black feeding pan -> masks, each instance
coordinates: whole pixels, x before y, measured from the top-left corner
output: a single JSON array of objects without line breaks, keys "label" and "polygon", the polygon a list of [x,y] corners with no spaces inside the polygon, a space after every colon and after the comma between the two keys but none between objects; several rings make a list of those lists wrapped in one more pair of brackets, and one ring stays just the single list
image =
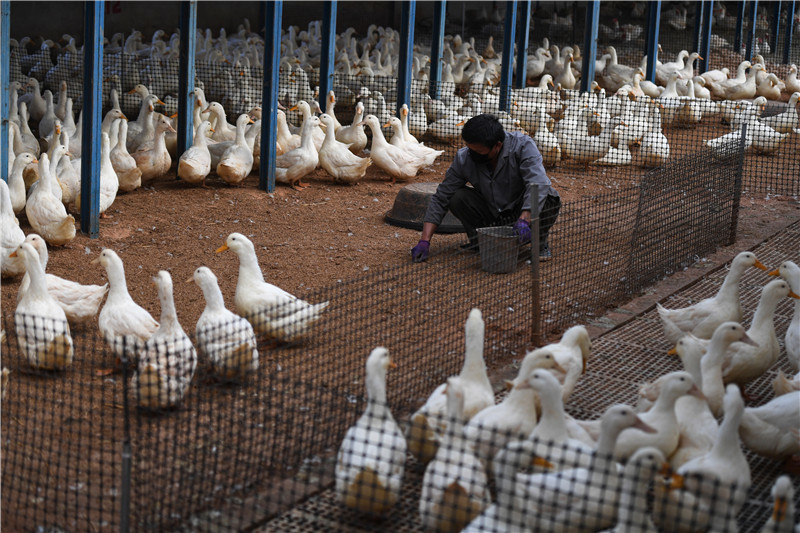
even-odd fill
[{"label": "black feeding pan", "polygon": [[[390,224],[406,228],[421,230],[423,225],[423,219],[431,196],[435,193],[439,182],[426,182],[424,183],[415,183],[404,186],[397,194],[392,209],[386,213],[385,220]],[[458,233],[465,231],[458,219],[448,211],[442,222],[437,229],[437,233]]]}]

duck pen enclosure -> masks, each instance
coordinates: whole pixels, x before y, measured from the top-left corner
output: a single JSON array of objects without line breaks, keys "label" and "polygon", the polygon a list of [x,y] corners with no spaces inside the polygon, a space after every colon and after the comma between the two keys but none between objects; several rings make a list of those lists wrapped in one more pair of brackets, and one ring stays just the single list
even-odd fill
[{"label": "duck pen enclosure", "polygon": [[[376,347],[384,347],[395,366],[388,371],[383,400],[404,432],[410,431],[413,414],[435,389],[461,370],[466,353],[480,352],[491,377],[521,365],[535,330],[555,335],[633,297],[650,284],[731,240],[740,193],[743,154],[740,137],[718,153],[705,149],[646,174],[640,185],[565,204],[550,237],[553,259],[539,265],[524,246],[510,273],[484,272],[482,255],[456,247],[436,253],[426,262],[376,270],[304,296],[309,303],[329,303],[314,324],[298,326],[296,340],[278,343],[261,331],[256,345],[233,343],[226,359],[214,355],[223,345],[214,328],[189,335],[189,344],[122,344],[119,361],[104,339],[75,328],[69,357],[63,335],[53,338],[58,324],[30,315],[3,316],[3,365],[10,370],[2,399],[2,528],[9,531],[313,531],[323,530],[420,531],[440,512],[459,525],[475,508],[462,509],[458,492],[433,512],[418,509],[425,470],[411,448],[400,450],[405,473],[401,496],[385,519],[350,510],[336,499],[336,459],[345,436],[367,406],[374,379],[365,378],[365,363]],[[633,403],[640,379],[652,380],[674,368],[642,366],[633,378],[631,362],[612,350],[618,369],[605,366],[583,376],[565,410],[578,419],[596,419],[613,403]],[[748,532],[764,522],[773,477],[755,476],[749,491],[720,484],[717,497],[703,489],[704,504],[723,514],[741,508],[740,529]],[[647,487],[661,466],[656,456],[636,457],[634,477],[614,476],[614,488],[599,492],[595,504],[585,509],[585,520],[608,519],[625,500],[627,482]],[[510,504],[499,474],[505,459],[485,469],[483,506],[495,500],[499,509]],[[471,479],[470,469],[457,462],[464,451],[439,464],[445,475],[454,469]],[[534,454],[552,465],[563,455],[558,446]],[[363,479],[371,499],[390,499],[393,490],[376,488]],[[243,330],[222,323],[219,332],[223,339],[236,338]],[[503,429],[487,426],[490,444],[507,440]],[[506,468],[517,469],[528,451],[521,449]],[[600,458],[594,460],[599,477],[611,475]],[[380,455],[385,438],[375,447],[353,452]],[[685,501],[668,499],[664,505],[683,508]],[[32,347],[37,339],[48,347],[43,352]],[[535,519],[528,514],[517,518],[526,524]],[[675,487],[665,498],[686,493]],[[697,484],[688,477],[671,483]],[[717,517],[703,508],[691,512]],[[250,322],[261,323],[265,316],[253,316]],[[479,531],[508,531],[487,526]]]}]

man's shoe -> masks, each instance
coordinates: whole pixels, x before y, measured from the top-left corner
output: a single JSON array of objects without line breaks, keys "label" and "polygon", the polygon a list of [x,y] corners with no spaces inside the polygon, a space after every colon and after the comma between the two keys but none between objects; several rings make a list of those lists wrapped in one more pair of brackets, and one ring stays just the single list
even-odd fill
[{"label": "man's shoe", "polygon": [[544,262],[548,261],[552,259],[552,253],[547,244],[540,247],[539,254],[539,261]]}]

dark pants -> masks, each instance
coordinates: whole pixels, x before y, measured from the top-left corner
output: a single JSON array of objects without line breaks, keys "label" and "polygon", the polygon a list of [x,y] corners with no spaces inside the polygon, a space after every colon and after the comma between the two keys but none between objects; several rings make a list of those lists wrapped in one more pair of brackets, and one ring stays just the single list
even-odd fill
[{"label": "dark pants", "polygon": [[[477,244],[477,228],[508,224],[512,224],[518,219],[522,209],[522,201],[514,208],[499,214],[494,213],[484,198],[475,188],[465,187],[458,190],[451,199],[448,207],[455,217],[459,219],[466,231],[471,244]],[[540,216],[539,242],[541,248],[546,245],[548,235],[558,216],[562,202],[558,196],[547,195]]]}]

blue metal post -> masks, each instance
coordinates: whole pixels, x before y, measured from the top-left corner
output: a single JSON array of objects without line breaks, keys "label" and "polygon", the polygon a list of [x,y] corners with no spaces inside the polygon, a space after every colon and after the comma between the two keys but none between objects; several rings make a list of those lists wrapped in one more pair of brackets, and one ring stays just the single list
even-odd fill
[{"label": "blue metal post", "polygon": [[788,64],[790,61],[790,55],[792,42],[795,7],[795,1],[793,0],[789,4],[787,11],[788,18],[787,19],[786,36],[784,45],[783,64]]},{"label": "blue metal post", "polygon": [[271,193],[275,188],[277,124],[280,46],[281,42],[282,0],[264,2],[264,15],[265,37],[262,94],[262,127],[260,143],[260,171],[259,188]]},{"label": "blue metal post", "polygon": [[406,104],[411,108],[411,84],[413,77],[413,48],[416,4],[415,0],[406,1],[401,3],[401,10],[400,51],[398,67],[396,111],[398,118],[401,113],[402,105]]},{"label": "blue metal post", "polygon": [[648,81],[655,82],[656,70],[658,55],[659,29],[660,25],[661,0],[656,0],[648,3],[648,12],[646,52],[648,58],[645,75]]},{"label": "blue metal post", "polygon": [[712,33],[713,13],[714,0],[708,0],[703,2],[703,22],[702,37],[699,49],[698,50],[701,58],[699,68],[699,72],[702,74],[708,70],[710,58],[710,41]]},{"label": "blue metal post", "polygon": [[322,26],[322,43],[320,66],[319,89],[319,96],[318,94],[320,108],[324,111],[326,108],[328,93],[333,86],[333,75],[336,49],[335,46],[336,34],[337,4],[337,0],[329,0],[324,2]]},{"label": "blue metal post", "polygon": [[582,68],[580,88],[581,93],[590,91],[591,83],[595,77],[595,63],[597,55],[597,40],[599,28],[599,18],[600,0],[591,0],[587,6],[586,15],[584,45],[584,58],[582,64]]},{"label": "blue metal post", "polygon": [[744,25],[744,20],[746,5],[746,1],[743,0],[738,3],[736,26],[734,40],[734,50],[737,54],[741,51],[742,47],[742,33]]},{"label": "blue metal post", "polygon": [[505,25],[502,56],[501,75],[499,102],[499,109],[508,113],[511,97],[511,87],[513,68],[516,22],[516,0],[510,0],[506,2]]},{"label": "blue metal post", "polygon": [[89,0],[84,3],[84,69],[82,110],[83,114],[82,135],[81,201],[80,222],[81,231],[93,239],[99,237],[99,187],[101,164],[101,138],[102,76],[104,9],[104,2],[99,0]]},{"label": "blue metal post", "polygon": [[772,24],[772,32],[770,45],[773,53],[777,53],[777,48],[779,33],[780,24],[781,2],[782,1],[778,0],[774,2],[774,8]]},{"label": "blue metal post", "polygon": [[178,119],[177,145],[179,154],[183,153],[192,145],[193,139],[194,82],[195,76],[195,58],[197,15],[197,0],[182,0],[180,10],[180,43],[179,86]]},{"label": "blue metal post", "polygon": [[434,17],[432,30],[431,57],[430,55],[431,66],[429,76],[429,93],[432,99],[440,99],[441,95],[440,85],[441,79],[444,36],[445,31],[446,9],[446,0],[438,0],[434,2]]},{"label": "blue metal post", "polygon": [[700,40],[701,32],[703,21],[702,13],[705,2],[702,0],[697,0],[695,3],[695,24],[693,30],[693,51],[699,51],[700,45]]},{"label": "blue metal post", "polygon": [[411,0],[408,2],[402,2],[400,6],[400,59],[397,64],[397,116],[399,116],[404,103],[411,109],[411,80],[415,77],[413,76],[414,62],[414,18],[417,13],[417,4],[416,0]]},{"label": "blue metal post", "polygon": [[522,27],[517,38],[517,48],[516,85],[517,88],[525,88],[526,83],[527,54],[529,43],[529,33],[531,14],[531,0],[522,0],[522,13],[520,18]]},{"label": "blue metal post", "polygon": [[9,159],[8,155],[10,100],[10,0],[1,0],[0,5],[0,178],[8,182],[8,165]]},{"label": "blue metal post", "polygon": [[757,19],[757,14],[758,0],[752,0],[750,4],[750,21],[751,25],[747,43],[747,47],[744,59],[749,60],[753,59],[753,53],[755,42],[755,38]]}]

